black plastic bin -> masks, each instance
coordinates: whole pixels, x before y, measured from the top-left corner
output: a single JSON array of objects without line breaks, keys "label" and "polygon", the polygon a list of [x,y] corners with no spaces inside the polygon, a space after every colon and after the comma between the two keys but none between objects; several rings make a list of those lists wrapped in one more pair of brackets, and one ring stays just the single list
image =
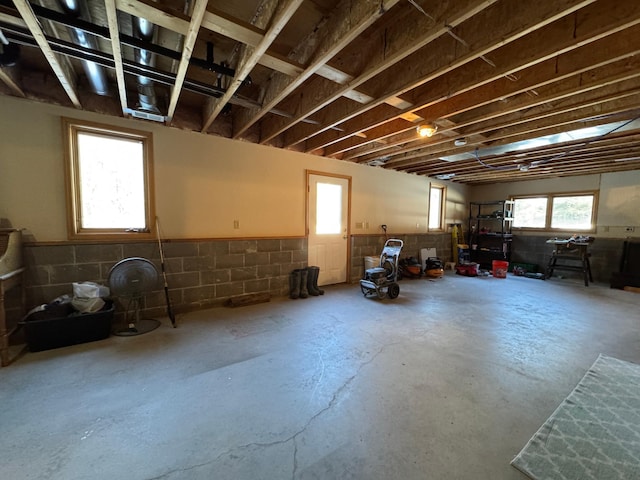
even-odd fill
[{"label": "black plastic bin", "polygon": [[111,330],[111,325],[116,307],[111,300],[105,300],[105,305],[100,311],[93,313],[70,313],[74,311],[70,305],[64,306],[59,306],[30,314],[20,322],[25,331],[25,335],[28,347],[31,352],[35,352],[99,340],[109,337]]}]

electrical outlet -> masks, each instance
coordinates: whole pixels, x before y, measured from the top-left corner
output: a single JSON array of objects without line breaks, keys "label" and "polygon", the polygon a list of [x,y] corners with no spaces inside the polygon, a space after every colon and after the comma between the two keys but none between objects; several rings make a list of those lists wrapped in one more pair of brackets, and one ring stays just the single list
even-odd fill
[{"label": "electrical outlet", "polygon": [[240,228],[239,225],[239,220],[234,220],[233,223],[233,227],[234,229],[238,229]]},{"label": "electrical outlet", "polygon": [[630,226],[626,227],[626,232],[629,232],[630,233],[635,231],[635,227],[633,226]]},{"label": "electrical outlet", "polygon": [[355,228],[358,229],[362,229],[363,227],[363,222],[356,222],[355,224]]}]

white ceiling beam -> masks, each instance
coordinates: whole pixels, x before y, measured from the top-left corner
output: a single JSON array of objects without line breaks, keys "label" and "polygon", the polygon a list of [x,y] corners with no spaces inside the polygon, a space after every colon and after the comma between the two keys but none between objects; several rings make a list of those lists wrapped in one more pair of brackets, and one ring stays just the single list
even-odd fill
[{"label": "white ceiling beam", "polygon": [[126,87],[123,65],[122,60],[121,45],[119,37],[119,33],[116,8],[116,0],[105,0],[105,6],[110,36],[112,51],[115,67],[118,92],[122,112],[124,116],[128,116],[128,107]]},{"label": "white ceiling beam", "polygon": [[182,89],[193,50],[207,6],[209,0],[197,0],[193,8],[193,12],[185,38],[180,62],[177,70],[175,83],[172,89],[166,120],[167,124],[170,124],[173,118]]}]

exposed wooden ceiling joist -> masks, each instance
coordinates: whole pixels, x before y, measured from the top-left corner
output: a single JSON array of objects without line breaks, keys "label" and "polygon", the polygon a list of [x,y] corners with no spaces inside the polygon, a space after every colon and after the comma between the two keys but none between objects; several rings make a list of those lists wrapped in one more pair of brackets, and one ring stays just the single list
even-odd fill
[{"label": "exposed wooden ceiling joist", "polygon": [[[49,20],[42,9],[26,0],[0,0],[0,30],[23,50],[17,65],[0,67],[1,93],[127,116],[132,110],[139,118],[162,119],[178,127],[320,155],[420,175],[455,174],[452,181],[471,184],[637,169],[639,121],[617,134],[585,141],[584,148],[532,147],[517,153],[486,157],[487,162],[506,168],[488,168],[473,158],[473,151],[511,151],[507,144],[585,127],[627,122],[640,114],[640,10],[636,0],[537,0],[460,0],[455,2],[344,0],[256,0],[184,2],[180,0],[87,0],[83,3],[91,12],[95,29],[84,33],[99,36],[98,51],[64,42],[67,29],[86,29],[87,24],[62,12],[54,1],[43,3],[60,14]],[[146,72],[155,85],[159,115],[147,117],[128,105]],[[94,94],[82,63],[89,61],[112,70],[108,77],[114,97],[100,97]],[[157,36],[141,45],[131,44],[132,27],[129,15],[147,20],[158,27]],[[414,129],[420,122],[433,122],[440,128],[434,137],[421,140]],[[135,52],[142,47],[153,53],[156,65],[136,65]],[[552,154],[563,155],[549,164],[522,171],[518,168]],[[50,35],[49,22],[56,24],[56,37]],[[441,158],[472,158],[445,163]]]}]

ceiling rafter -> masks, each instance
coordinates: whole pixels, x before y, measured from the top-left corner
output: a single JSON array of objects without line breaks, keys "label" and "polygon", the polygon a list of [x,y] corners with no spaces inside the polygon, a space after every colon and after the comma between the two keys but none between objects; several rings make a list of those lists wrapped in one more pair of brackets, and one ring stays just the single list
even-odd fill
[{"label": "ceiling rafter", "polygon": [[[598,105],[596,110],[591,106],[580,108],[552,116],[547,116],[533,123],[521,123],[516,126],[505,126],[486,133],[486,142],[491,146],[499,146],[534,138],[584,128],[588,126],[602,125],[615,121],[615,116],[629,110],[629,101],[616,99]],[[436,159],[444,156],[442,150],[431,151],[423,150],[404,153],[386,163],[384,168],[402,169],[409,166],[417,164],[428,159]],[[450,154],[474,151],[474,145],[469,145],[463,150],[450,150]],[[637,93],[629,98],[636,101],[635,107],[640,109],[640,94]]]},{"label": "ceiling rafter", "polygon": [[116,7],[116,0],[105,0],[105,5],[106,13],[110,35],[111,45],[115,66],[117,86],[122,112],[124,116],[128,116],[128,110],[127,95],[120,41]]},{"label": "ceiling rafter", "polygon": [[[420,103],[430,102],[428,106],[419,109],[415,112],[424,118],[448,118],[493,102],[502,105],[511,97],[555,83],[561,82],[571,77],[627,59],[640,54],[640,46],[633,41],[640,35],[640,28],[637,26],[611,36],[613,41],[602,39],[513,73],[519,79],[515,82],[504,76],[500,76],[491,82],[457,94],[449,90],[445,91],[445,85],[439,86],[430,84],[432,93]],[[359,156],[360,150],[370,143],[397,133],[401,130],[412,127],[400,119],[396,118],[365,130],[366,138],[358,137],[349,137],[326,147],[325,155],[333,155],[350,151],[344,158],[349,159]],[[433,102],[435,96],[439,101]]]},{"label": "ceiling rafter", "polygon": [[[464,37],[471,48],[460,51],[458,41],[452,41],[446,37],[439,38],[429,46],[429,50],[421,50],[406,58],[406,64],[411,66],[404,75],[394,75],[393,70],[386,70],[376,77],[375,84],[379,90],[376,96],[378,100],[369,104],[352,108],[345,113],[342,109],[324,109],[319,120],[323,128],[310,129],[303,125],[299,125],[285,133],[285,145],[292,145],[307,140],[306,151],[312,151],[340,139],[329,132],[329,128],[339,126],[348,132],[354,131],[349,125],[340,125],[348,121],[366,119],[370,110],[377,109],[375,115],[385,117],[397,116],[392,112],[381,108],[381,99],[391,95],[400,96],[431,81],[455,71],[466,75],[468,69],[459,68],[474,62],[486,71],[483,76],[475,76],[476,79],[484,79],[502,69],[501,76],[509,73],[499,62],[497,67],[479,59],[500,48],[528,35],[532,35],[542,28],[573,13],[583,7],[590,5],[593,1],[568,0],[560,3],[551,2],[540,8],[529,2],[524,3],[513,0],[497,3],[473,16],[456,30],[456,36]],[[415,105],[420,105],[419,96],[414,96],[411,102]],[[487,25],[491,25],[492,35],[486,36]],[[413,106],[410,111],[416,110]]]},{"label": "ceiling rafter", "polygon": [[61,60],[53,51],[46,40],[44,32],[28,1],[26,0],[13,0],[15,6],[19,12],[37,43],[58,80],[74,107],[81,109],[82,106],[77,93],[73,76],[68,66],[66,66],[65,60]]},{"label": "ceiling rafter", "polygon": [[[615,75],[606,81],[600,80],[596,83],[580,82],[575,80],[569,83],[564,89],[560,88],[547,94],[533,97],[523,96],[510,102],[505,108],[500,109],[496,108],[486,112],[475,110],[465,119],[457,119],[455,127],[463,137],[482,134],[495,129],[497,125],[515,125],[519,123],[528,122],[542,118],[546,115],[561,113],[568,110],[580,108],[603,101],[607,101],[615,97],[623,98],[632,94],[640,88],[638,80],[640,76],[640,70],[626,70],[621,74]],[[406,135],[400,133],[397,140],[392,140],[385,147],[363,156],[347,158],[363,163],[384,155],[395,155],[425,149],[424,143],[416,139],[414,133]],[[448,147],[450,140],[445,138],[431,143],[427,146],[432,148],[442,145],[443,149]]]},{"label": "ceiling rafter", "polygon": [[257,22],[258,25],[264,24],[270,26],[259,44],[255,47],[245,45],[242,50],[234,78],[223,96],[218,99],[209,98],[205,104],[204,121],[202,131],[206,131],[247,77],[263,55],[301,5],[303,0],[288,0],[282,3],[275,0],[271,0],[262,5]]},{"label": "ceiling rafter", "polygon": [[173,118],[179,97],[181,93],[183,84],[185,79],[189,63],[202,21],[208,4],[208,0],[196,0],[188,30],[185,37],[182,52],[182,56],[177,70],[175,83],[172,89],[171,98],[169,103],[168,112],[166,116],[166,122],[170,124]]},{"label": "ceiling rafter", "polygon": [[[438,20],[434,23],[431,19],[423,16],[410,16],[406,19],[412,25],[392,26],[385,33],[385,42],[389,43],[387,49],[381,57],[376,56],[371,64],[367,66],[363,72],[350,82],[348,86],[352,88],[358,87],[402,61],[436,39],[445,35],[453,28],[494,4],[496,0],[475,0],[461,5],[457,5],[448,10],[444,10],[435,15]],[[314,95],[301,95],[297,103],[299,111],[296,116],[289,120],[277,119],[271,122],[271,126],[267,131],[263,131],[261,143],[267,143],[277,135],[299,124],[302,118],[312,115],[341,97],[346,87],[328,84],[325,91],[320,92],[315,89]],[[401,96],[403,91],[399,91],[380,96],[374,96],[374,100],[361,108],[368,110],[372,104],[385,104],[388,98]],[[316,134],[332,127],[327,127],[321,119],[321,129],[316,128],[312,130]],[[306,138],[299,138],[294,134],[296,140],[284,141],[288,147]],[[397,37],[394,42],[387,37],[393,31]],[[398,109],[387,107],[395,114]],[[447,6],[438,4],[438,8],[443,8]]]},{"label": "ceiling rafter", "polygon": [[[252,47],[257,47],[263,39],[264,31],[250,24],[231,18],[222,12],[210,8],[203,18],[202,27],[236,41]],[[117,0],[117,8],[125,13],[149,19],[154,23],[177,33],[186,34],[189,22],[176,12],[170,13],[138,0]],[[293,77],[301,74],[304,70],[304,66],[287,58],[275,52],[267,50],[259,59],[258,63],[277,72]],[[352,77],[329,65],[322,65],[315,73],[338,83],[346,83]],[[368,97],[354,90],[348,90],[344,96],[364,102]]]},{"label": "ceiling rafter", "polygon": [[[429,3],[394,0],[212,0],[186,3],[181,0],[84,0],[88,15],[81,18],[60,11],[55,0],[40,0],[53,8],[36,7],[36,0],[0,0],[0,28],[10,45],[0,60],[0,94],[65,105],[115,116],[131,116],[201,132],[226,137],[319,155],[327,158],[429,177],[455,175],[450,181],[469,185],[638,169],[640,165],[640,11],[635,0],[536,0],[461,0]],[[155,86],[149,97],[161,115],[149,114],[142,103],[129,99],[145,78]],[[581,141],[544,146],[545,137],[584,128],[578,136],[591,135]],[[137,39],[128,15],[156,24],[153,38]],[[98,94],[92,64],[106,71],[111,96]],[[438,133],[427,139],[418,139],[415,128],[422,122],[438,124]],[[148,51],[154,66],[138,62],[137,51]],[[297,7],[277,21],[275,12],[295,3]],[[77,34],[97,37],[96,43],[74,42]],[[231,115],[221,114],[225,105],[233,105]],[[601,138],[603,134],[622,124],[621,130]],[[16,2],[28,10],[25,14],[15,7]]]},{"label": "ceiling rafter", "polygon": [[[322,30],[316,30],[309,35],[299,47],[294,58],[301,64],[306,65],[304,71],[294,78],[285,75],[274,73],[264,93],[264,98],[260,109],[243,111],[239,116],[238,124],[233,136],[237,138],[291,93],[339,52],[400,0],[384,0],[379,5],[366,0],[350,1],[342,1]],[[352,88],[344,88],[343,94],[347,94]]]},{"label": "ceiling rafter", "polygon": [[[493,67],[479,60],[462,69],[457,67],[454,75],[444,75],[451,72],[451,63],[440,57],[434,59],[443,67],[431,67],[432,74],[421,82],[421,86],[412,93],[412,103],[424,108],[448,97],[459,94],[513,73],[562,53],[576,48],[590,41],[594,41],[637,23],[638,12],[633,1],[626,0],[614,6],[622,16],[609,15],[613,6],[600,4],[585,7],[576,13],[577,19],[566,16],[550,23],[544,19],[539,29],[532,32],[520,41],[503,45],[490,55],[498,67]],[[319,119],[323,125],[335,125],[343,129],[344,133],[339,136],[332,132],[323,132],[307,141],[306,151],[313,151],[338,141],[345,136],[382,123],[398,116],[379,107],[373,112],[368,111],[370,106],[355,107],[348,115],[342,114],[331,120],[323,122]],[[402,82],[397,79],[395,87],[392,79],[384,78],[381,84],[390,85],[389,93],[399,94]],[[576,23],[582,24],[583,29],[574,30]],[[311,132],[311,129],[300,126],[301,131]],[[412,110],[420,115],[420,109],[412,108]],[[528,14],[521,22],[525,22],[530,18]],[[591,26],[593,30],[588,30],[586,26]],[[575,38],[574,33],[580,36]]]},{"label": "ceiling rafter", "polygon": [[4,68],[0,68],[0,80],[11,90],[14,95],[19,96],[25,98],[26,96],[20,85],[16,72]]}]

